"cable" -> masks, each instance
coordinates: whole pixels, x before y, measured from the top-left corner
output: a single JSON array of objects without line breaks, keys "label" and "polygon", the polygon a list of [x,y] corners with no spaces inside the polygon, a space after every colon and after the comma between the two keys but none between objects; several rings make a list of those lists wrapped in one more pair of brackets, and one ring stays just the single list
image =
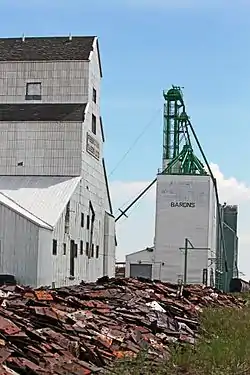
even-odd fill
[{"label": "cable", "polygon": [[[140,192],[138,191],[137,193],[132,196],[126,201],[121,205],[123,206],[120,206],[120,207],[116,209],[115,214],[114,216],[118,215],[118,214],[122,209],[124,207],[130,203],[128,202],[130,202],[136,198]],[[145,185],[146,187],[146,182]]]},{"label": "cable", "polygon": [[116,223],[122,216],[126,216],[126,212],[143,196],[153,185],[157,180],[157,178],[155,178],[146,188],[142,190],[140,194],[136,197],[124,211],[120,209],[121,213],[115,220]]},{"label": "cable", "polygon": [[110,178],[114,173],[123,161],[124,161],[128,154],[129,154],[140,139],[146,132],[148,129],[154,122],[158,115],[161,110],[160,108],[150,121],[143,129],[142,131],[135,140],[125,153],[123,156],[110,173],[108,177]]},{"label": "cable", "polygon": [[216,179],[215,178],[209,164],[207,159],[204,153],[197,136],[192,125],[191,121],[188,118],[188,123],[197,144],[200,152],[208,169],[210,176],[211,176],[215,191],[216,198],[217,210],[218,218],[220,227],[221,235],[221,239],[223,247],[223,251],[225,262],[225,270],[227,274],[228,272],[228,268],[226,252],[224,234],[222,226],[222,221],[220,208],[219,197]]}]

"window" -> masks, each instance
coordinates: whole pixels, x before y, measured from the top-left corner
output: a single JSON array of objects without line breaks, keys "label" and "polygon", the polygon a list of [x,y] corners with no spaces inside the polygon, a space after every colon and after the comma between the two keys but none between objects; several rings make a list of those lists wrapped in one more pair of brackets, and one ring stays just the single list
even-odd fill
[{"label": "window", "polygon": [[92,130],[93,134],[97,135],[96,134],[96,117],[93,113],[92,116]]},{"label": "window", "polygon": [[75,242],[74,251],[74,257],[77,258],[78,252],[78,247],[76,243]]},{"label": "window", "polygon": [[41,82],[31,82],[26,84],[26,94],[25,99],[28,100],[41,100]]},{"label": "window", "polygon": [[63,255],[66,255],[66,243],[63,243]]},{"label": "window", "polygon": [[91,257],[94,257],[94,244],[92,244],[91,249]]},{"label": "window", "polygon": [[99,258],[99,245],[96,245],[96,258]]},{"label": "window", "polygon": [[68,234],[69,234],[69,230],[70,216],[70,200],[67,204],[66,208],[65,219],[65,233]]},{"label": "window", "polygon": [[75,244],[73,240],[71,240],[70,243],[70,277],[74,277],[75,265],[74,259],[75,257]]},{"label": "window", "polygon": [[95,104],[97,101],[97,93],[95,88],[93,88],[93,92],[92,99]]},{"label": "window", "polygon": [[53,239],[52,253],[53,255],[57,255],[57,240]]},{"label": "window", "polygon": [[90,226],[90,217],[91,216],[87,215],[87,230],[89,230]]},{"label": "window", "polygon": [[85,214],[81,213],[81,226],[83,229],[84,225],[84,215]]},{"label": "window", "polygon": [[80,244],[80,255],[83,255],[83,242],[81,239]]},{"label": "window", "polygon": [[86,256],[89,256],[89,242],[86,242]]}]

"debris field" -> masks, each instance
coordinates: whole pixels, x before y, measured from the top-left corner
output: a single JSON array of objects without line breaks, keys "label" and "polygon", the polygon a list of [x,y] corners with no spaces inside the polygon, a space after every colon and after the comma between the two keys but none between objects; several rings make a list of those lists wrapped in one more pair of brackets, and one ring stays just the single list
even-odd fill
[{"label": "debris field", "polygon": [[180,342],[194,344],[198,336],[199,321],[197,316],[204,306],[234,306],[240,309],[244,305],[243,301],[230,295],[221,294],[212,289],[199,286],[188,286],[184,287],[165,283],[134,279],[109,279],[105,277],[94,283],[60,288],[55,290],[45,289],[34,290],[30,288],[19,286],[5,286],[0,288],[0,375],[26,374],[39,375],[49,374],[76,375],[104,374],[116,359],[126,356],[134,357],[142,350],[147,350],[152,361],[160,361],[169,356],[169,342]]}]

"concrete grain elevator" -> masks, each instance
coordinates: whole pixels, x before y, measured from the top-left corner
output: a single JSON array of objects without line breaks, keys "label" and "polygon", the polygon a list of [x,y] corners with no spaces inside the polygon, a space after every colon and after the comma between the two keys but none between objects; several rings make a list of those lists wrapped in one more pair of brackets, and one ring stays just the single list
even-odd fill
[{"label": "concrete grain elevator", "polygon": [[216,216],[217,212],[216,199],[213,181],[201,162],[195,155],[192,146],[189,133],[189,121],[186,111],[181,88],[174,86],[164,94],[164,117],[162,170],[157,177],[156,208],[155,233],[155,243],[153,273],[153,278],[176,283],[181,280],[187,283],[203,283],[209,285],[214,285],[216,253]]}]

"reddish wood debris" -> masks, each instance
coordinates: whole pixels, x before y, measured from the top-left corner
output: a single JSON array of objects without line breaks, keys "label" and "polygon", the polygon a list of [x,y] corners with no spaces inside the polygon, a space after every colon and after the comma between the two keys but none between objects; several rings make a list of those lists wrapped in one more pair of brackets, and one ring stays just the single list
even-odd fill
[{"label": "reddish wood debris", "polygon": [[103,278],[94,283],[62,288],[54,290],[34,290],[30,288],[18,286],[5,286],[0,288],[0,375],[32,374],[43,375],[70,374],[75,375],[104,374],[107,368],[117,359],[126,356],[134,357],[142,350],[148,350],[150,357],[155,361],[160,361],[169,355],[168,346],[170,342],[182,342],[194,344],[196,339],[199,326],[198,315],[204,306],[234,306],[242,308],[245,302],[230,295],[222,294],[212,289],[199,286],[188,286],[183,289],[179,286],[165,283],[134,279],[111,279]]}]

